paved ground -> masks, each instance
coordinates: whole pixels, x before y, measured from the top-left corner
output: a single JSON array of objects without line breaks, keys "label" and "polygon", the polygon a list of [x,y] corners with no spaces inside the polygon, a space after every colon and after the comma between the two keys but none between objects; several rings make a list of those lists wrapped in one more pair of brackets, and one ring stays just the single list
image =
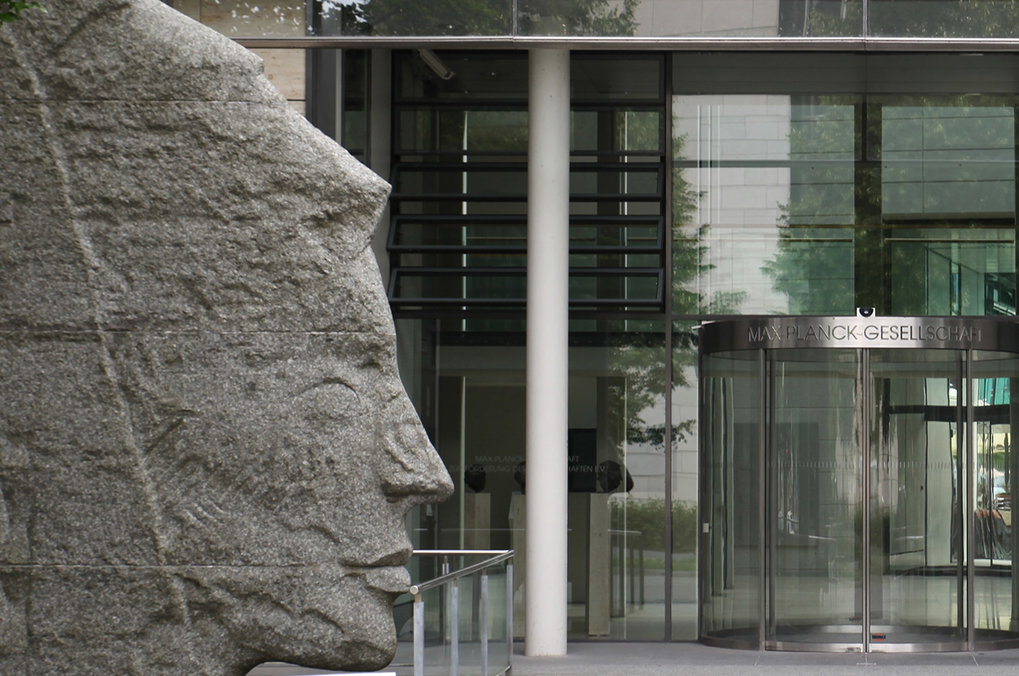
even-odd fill
[{"label": "paved ground", "polygon": [[958,676],[977,674],[1001,676],[1019,674],[1019,650],[981,653],[901,654],[868,654],[785,653],[733,650],[714,648],[694,643],[652,644],[628,643],[578,643],[569,645],[569,655],[564,658],[537,658],[514,655],[512,676],[566,676],[581,675],[658,676],[663,674],[704,675],[709,676],[822,674],[826,676],[888,676],[892,675],[915,676]]},{"label": "paved ground", "polygon": [[[769,676],[773,675],[874,676],[1011,676],[1019,674],[1019,650],[967,653],[870,654],[785,653],[731,650],[709,647],[695,643],[624,643],[590,642],[570,643],[567,657],[543,658],[524,656],[522,643],[516,646],[511,676],[658,676],[662,675],[705,676]],[[276,665],[260,667],[250,672],[250,676],[289,676],[321,674],[325,672]],[[392,667],[386,670],[402,676],[412,673],[408,668]],[[450,672],[429,670],[429,675]],[[461,673],[466,676],[476,673],[464,669]]]}]

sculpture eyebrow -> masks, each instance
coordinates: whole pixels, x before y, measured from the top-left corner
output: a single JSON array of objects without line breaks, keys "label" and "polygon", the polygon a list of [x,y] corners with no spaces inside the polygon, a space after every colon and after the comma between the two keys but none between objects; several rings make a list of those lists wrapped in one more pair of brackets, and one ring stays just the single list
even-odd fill
[{"label": "sculpture eyebrow", "polygon": [[356,398],[360,399],[360,396],[358,392],[352,385],[341,378],[337,377],[328,377],[330,378],[325,378],[302,389],[299,393],[300,396],[326,386],[339,385],[349,390]]}]

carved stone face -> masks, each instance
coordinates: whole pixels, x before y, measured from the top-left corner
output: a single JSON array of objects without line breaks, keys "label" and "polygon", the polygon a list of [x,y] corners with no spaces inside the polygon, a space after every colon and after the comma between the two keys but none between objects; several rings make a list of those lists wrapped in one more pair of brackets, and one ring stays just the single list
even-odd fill
[{"label": "carved stone face", "polygon": [[395,647],[391,600],[410,583],[403,565],[411,553],[403,519],[411,506],[447,497],[453,487],[397,376],[393,327],[370,241],[388,193],[386,184],[309,126],[260,76],[260,62],[225,39],[190,22],[155,0],[65,0],[0,30],[0,121],[11,136],[0,161],[0,287],[0,673],[244,674],[259,661],[282,660],[322,668],[375,668],[388,662]]},{"label": "carved stone face", "polygon": [[[202,606],[215,599],[215,616],[236,643],[256,654],[310,666],[376,668],[387,663],[395,649],[391,601],[410,584],[404,565],[411,554],[403,516],[414,505],[447,497],[451,486],[396,375],[392,344],[371,335],[319,333],[300,336],[279,334],[145,337],[141,344],[119,344],[113,355],[123,372],[132,369],[137,382],[119,381],[130,401],[153,385],[161,396],[160,413],[143,422],[145,406],[132,406],[136,433],[145,449],[143,462],[157,510],[163,561],[178,570],[185,597]],[[150,369],[152,380],[143,380],[137,365]]]}]

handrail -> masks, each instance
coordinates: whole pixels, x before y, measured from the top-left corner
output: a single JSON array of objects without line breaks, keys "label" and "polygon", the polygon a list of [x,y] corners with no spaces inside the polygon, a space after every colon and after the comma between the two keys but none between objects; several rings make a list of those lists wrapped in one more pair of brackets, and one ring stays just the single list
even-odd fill
[{"label": "handrail", "polygon": [[412,586],[408,589],[414,598],[414,654],[413,667],[415,676],[424,676],[425,653],[424,649],[425,619],[423,592],[448,585],[447,606],[449,614],[450,664],[450,676],[460,676],[460,643],[459,630],[459,580],[475,573],[480,573],[479,624],[482,676],[489,676],[489,629],[488,625],[489,599],[488,569],[506,561],[506,666],[497,673],[504,674],[512,668],[513,615],[513,550],[415,550],[414,554],[420,556],[479,555],[492,555],[484,560],[458,570]]},{"label": "handrail", "polygon": [[469,550],[461,549],[429,549],[425,550],[413,550],[413,555],[486,555],[484,554],[496,555],[514,551],[512,550],[490,549],[473,549]]},{"label": "handrail", "polygon": [[260,36],[239,36],[231,39],[250,49],[315,48],[349,48],[353,49],[388,48],[399,49],[428,46],[438,49],[528,49],[548,47],[578,50],[631,50],[720,51],[847,51],[874,53],[917,52],[1012,52],[1019,49],[1019,38],[999,38],[962,37],[958,38],[887,36],[804,37],[710,36],[614,37],[566,36],[469,36],[304,36],[282,37]]},{"label": "handrail", "polygon": [[414,555],[452,555],[485,554],[493,553],[497,555],[485,560],[416,585],[411,585],[409,592],[416,596],[425,591],[442,585],[452,580],[460,578],[485,569],[514,557],[514,550],[415,550]]}]

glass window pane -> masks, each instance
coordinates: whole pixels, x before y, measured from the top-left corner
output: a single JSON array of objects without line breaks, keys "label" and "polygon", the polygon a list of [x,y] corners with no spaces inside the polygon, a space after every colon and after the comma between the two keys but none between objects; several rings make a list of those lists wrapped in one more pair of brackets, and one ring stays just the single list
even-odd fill
[{"label": "glass window pane", "polygon": [[955,0],[914,0],[908,3],[897,0],[870,0],[870,31],[872,35],[883,36],[952,37],[1015,37],[1019,32],[1019,6],[1008,0],[980,0],[976,2],[959,2]]},{"label": "glass window pane", "polygon": [[[705,55],[678,55],[673,108],[673,301],[676,312],[695,314],[853,314],[856,307],[875,307],[882,314],[960,315],[1015,314],[1016,135],[1016,96],[1001,94],[1004,79],[1016,77],[1015,60],[942,54],[921,70],[917,55],[825,56],[819,60],[828,81],[822,83],[802,61],[792,63],[788,55],[723,56],[716,61]],[[973,93],[972,83],[985,87],[988,94]]]},{"label": "glass window pane", "polygon": [[760,402],[761,374],[755,352],[742,355],[727,352],[708,356],[702,361],[701,386],[701,407],[712,414],[698,431],[702,450],[700,548],[701,636],[758,642],[761,619],[761,546],[759,474],[762,470],[759,458],[759,431],[762,423]]},{"label": "glass window pane", "polygon": [[445,1],[424,3],[408,2],[401,0],[326,0],[320,4],[321,9],[316,24],[318,34],[327,35],[384,36],[422,36],[507,35],[512,32],[512,0],[477,0],[469,3]]},{"label": "glass window pane", "polygon": [[973,390],[975,409],[974,464],[976,484],[974,498],[975,585],[974,589],[977,635],[978,640],[1002,637],[1015,630],[1014,618],[1019,608],[1019,589],[1016,585],[1013,560],[1017,544],[1013,519],[1013,497],[1019,464],[1014,448],[1015,431],[1013,427],[1019,413],[1016,403],[1011,401],[1011,392],[1019,383],[1019,365],[1014,356],[998,353],[977,352],[975,356]]},{"label": "glass window pane", "polygon": [[991,218],[1015,218],[1015,117],[1013,107],[995,106],[884,105],[881,112],[882,213],[885,220],[948,219],[966,217]]},{"label": "glass window pane", "polygon": [[770,95],[680,96],[674,106],[674,158],[673,215],[679,237],[673,240],[676,311],[694,313],[842,313],[853,308],[853,255],[855,120],[853,103],[836,100],[799,103],[797,97]]},{"label": "glass window pane", "polygon": [[625,37],[648,38],[671,37],[795,37],[842,37],[1013,38],[1019,35],[1019,8],[1010,0],[867,0],[867,26],[864,22],[864,0],[818,0],[782,2],[775,0],[633,0],[629,2],[553,0],[478,0],[468,3],[445,0],[426,4],[395,0],[329,0],[313,3],[311,13],[304,0],[264,3],[247,0],[166,0],[170,5],[228,35],[251,37],[311,34],[325,36],[474,36]]},{"label": "glass window pane", "polygon": [[415,52],[404,52],[394,56],[395,68],[394,94],[397,99],[462,100],[479,100],[492,99],[499,100],[516,99],[526,103],[528,75],[527,53],[485,53],[481,59],[477,52],[469,52],[420,50]]},{"label": "glass window pane", "polygon": [[[571,327],[568,411],[569,628],[570,638],[661,640],[664,634],[665,508],[665,375],[664,328],[660,320],[627,327],[623,322]],[[515,331],[481,332],[456,321],[441,324],[433,320],[398,319],[401,375],[429,433],[454,480],[456,491],[451,499],[413,517],[417,542],[431,547],[516,549],[518,557],[525,557],[526,476],[525,455],[525,353],[521,322]],[[514,599],[518,638],[523,634],[523,593],[527,574],[519,559]]]},{"label": "glass window pane", "polygon": [[624,102],[632,105],[641,101],[660,101],[663,96],[663,58],[657,54],[629,54],[624,60],[611,53],[602,52],[598,54],[577,54],[572,61],[571,84],[571,96],[573,100],[603,103],[610,101]]},{"label": "glass window pane", "polygon": [[672,488],[672,632],[672,640],[697,640],[697,557],[700,528],[698,521],[699,431],[698,424],[698,355],[696,330],[697,324],[693,322],[675,322],[673,327],[671,424]]},{"label": "glass window pane", "polygon": [[813,0],[809,2],[764,2],[721,0],[637,0],[633,2],[617,3],[604,0],[591,2],[550,2],[546,0],[520,0],[519,31],[525,35],[562,36],[632,36],[636,37],[703,36],[709,37],[748,36],[772,37],[783,36],[849,36],[861,34],[862,0]]}]

